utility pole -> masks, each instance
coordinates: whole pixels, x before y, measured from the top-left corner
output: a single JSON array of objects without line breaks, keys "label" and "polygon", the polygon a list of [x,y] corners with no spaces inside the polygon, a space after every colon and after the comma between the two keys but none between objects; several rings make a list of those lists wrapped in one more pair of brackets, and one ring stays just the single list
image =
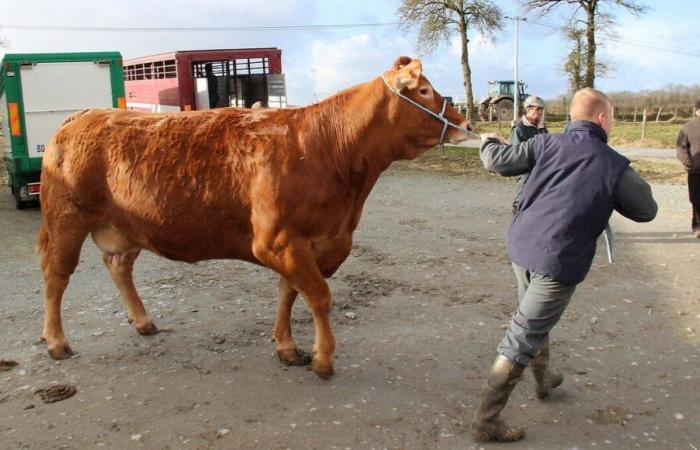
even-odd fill
[{"label": "utility pole", "polygon": [[519,47],[519,22],[528,20],[519,16],[510,17],[505,15],[505,19],[510,19],[514,21],[514,90],[513,113],[513,125],[515,125],[519,117],[519,101],[520,103],[519,94],[518,69]]},{"label": "utility pole", "polygon": [[513,17],[514,23],[514,37],[515,41],[514,48],[514,98],[513,123],[513,127],[517,122],[519,114],[519,94],[518,71],[518,33],[520,17],[518,16]]}]

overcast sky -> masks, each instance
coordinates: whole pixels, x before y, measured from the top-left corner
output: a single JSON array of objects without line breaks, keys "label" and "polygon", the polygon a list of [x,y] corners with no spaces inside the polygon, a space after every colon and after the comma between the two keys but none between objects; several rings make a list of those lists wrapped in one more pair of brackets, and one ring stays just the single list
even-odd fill
[{"label": "overcast sky", "polygon": [[[47,25],[105,27],[218,27],[396,22],[397,1],[286,0],[282,1],[247,0],[72,0],[50,1],[28,0],[0,0],[0,37],[8,43],[0,53],[93,51],[116,50],[129,58],[177,50],[253,47],[281,47],[290,104],[303,105],[332,94],[344,88],[370,79],[387,69],[398,55],[415,55],[415,34],[402,32],[394,26],[364,28],[315,30],[195,32],[82,32],[17,30],[2,25]],[[640,19],[620,10],[616,30],[623,43],[604,41],[601,53],[614,67],[614,71],[596,86],[604,90],[637,90],[659,88],[671,83],[686,84],[700,83],[700,43],[695,34],[700,20],[700,0],[640,0],[652,9]],[[550,99],[566,91],[566,79],[560,68],[566,50],[560,35],[550,29],[524,22],[520,27],[520,78],[528,83],[530,92]],[[494,45],[474,35],[470,47],[474,88],[478,98],[485,93],[487,80],[513,78],[513,25],[509,21]],[[456,37],[429,55],[423,55],[424,73],[442,94],[463,98],[459,57],[459,42]],[[506,14],[518,14],[517,2],[510,0],[498,1]],[[648,48],[657,47],[698,55],[691,56]],[[541,20],[551,23],[562,23],[556,15]]]}]

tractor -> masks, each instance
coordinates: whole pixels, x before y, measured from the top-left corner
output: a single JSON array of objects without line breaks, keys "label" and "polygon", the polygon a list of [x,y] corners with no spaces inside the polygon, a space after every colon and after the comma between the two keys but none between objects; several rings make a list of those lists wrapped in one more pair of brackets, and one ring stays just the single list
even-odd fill
[{"label": "tractor", "polygon": [[[514,81],[490,81],[488,93],[487,97],[481,100],[479,104],[479,116],[482,121],[511,121],[513,118],[513,95]],[[519,106],[520,112],[522,112],[522,106],[523,102],[528,95],[524,92],[527,85],[521,81],[518,84]]]}]

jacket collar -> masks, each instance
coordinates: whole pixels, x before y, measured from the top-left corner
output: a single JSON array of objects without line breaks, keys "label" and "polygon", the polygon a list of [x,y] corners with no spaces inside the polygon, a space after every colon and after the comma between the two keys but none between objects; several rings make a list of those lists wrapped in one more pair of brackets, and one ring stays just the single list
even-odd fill
[{"label": "jacket collar", "polygon": [[605,143],[607,143],[608,136],[607,135],[601,126],[593,122],[585,120],[578,120],[570,123],[565,129],[565,133],[569,133],[585,131],[589,132],[597,136]]},{"label": "jacket collar", "polygon": [[545,128],[544,127],[540,127],[539,124],[533,124],[527,119],[525,115],[523,115],[522,117],[521,115],[521,120],[522,124],[528,127],[533,127],[539,129]]}]

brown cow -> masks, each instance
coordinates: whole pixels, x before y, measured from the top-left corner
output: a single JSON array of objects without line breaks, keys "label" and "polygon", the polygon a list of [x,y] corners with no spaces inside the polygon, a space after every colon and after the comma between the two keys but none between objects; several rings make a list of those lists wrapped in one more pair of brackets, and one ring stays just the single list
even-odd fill
[{"label": "brown cow", "polygon": [[[412,159],[438,143],[444,124],[397,95],[388,85],[432,111],[441,112],[443,99],[422,75],[421,61],[401,56],[384,75],[386,83],[380,77],[346,90],[322,102],[300,109],[248,110],[230,108],[171,114],[155,114],[116,110],[85,110],[67,119],[52,139],[43,159],[41,191],[43,223],[38,236],[45,282],[45,319],[43,333],[51,358],[64,359],[73,354],[62,329],[60,306],[63,294],[79,261],[81,247],[89,233],[103,253],[103,259],[125,303],[129,318],[142,336],[158,333],[135,288],[132,277],[133,264],[142,248],[178,261],[194,262],[209,259],[235,258],[270,267],[279,274],[280,303],[274,331],[279,359],[289,365],[310,364],[317,375],[327,380],[332,374],[335,342],[329,321],[331,294],[325,278],[330,277],[345,260],[352,248],[352,234],[358,224],[365,201],[380,174],[395,160]],[[299,292],[305,297],[313,317],[315,336],[312,359],[297,348],[290,329],[291,309]],[[467,129],[468,123],[450,106],[444,118]],[[464,140],[468,134],[450,126],[445,137],[452,142]]]}]

